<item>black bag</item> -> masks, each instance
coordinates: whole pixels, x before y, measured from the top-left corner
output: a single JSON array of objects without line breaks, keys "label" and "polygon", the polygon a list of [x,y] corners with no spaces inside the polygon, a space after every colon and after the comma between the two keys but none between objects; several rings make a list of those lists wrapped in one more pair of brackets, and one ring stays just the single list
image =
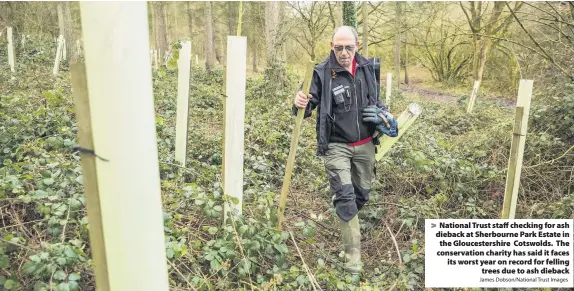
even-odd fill
[{"label": "black bag", "polygon": [[381,59],[379,58],[369,58],[369,65],[373,70],[375,75],[374,77],[376,82],[377,98],[381,97],[380,96],[380,79],[381,63]]}]

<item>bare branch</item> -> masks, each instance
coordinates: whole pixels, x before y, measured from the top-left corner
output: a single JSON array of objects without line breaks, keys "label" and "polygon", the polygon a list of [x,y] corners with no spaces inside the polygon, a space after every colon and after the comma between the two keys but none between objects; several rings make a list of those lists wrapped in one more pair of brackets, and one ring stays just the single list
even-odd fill
[{"label": "bare branch", "polygon": [[571,79],[574,80],[574,76],[571,75],[568,71],[563,68],[558,64],[556,62],[540,45],[531,35],[526,29],[520,21],[510,6],[505,2],[505,4],[508,8],[510,12],[513,16],[519,25],[527,35],[534,43],[540,50],[542,53],[541,55],[545,57],[546,59],[550,61],[561,71],[567,76]]},{"label": "bare branch", "polygon": [[[473,34],[477,33],[476,32],[470,17],[469,16],[467,11],[464,7],[462,3],[462,1],[459,1],[460,6],[464,13],[466,17],[470,28]],[[473,5],[472,3],[471,5]]]}]

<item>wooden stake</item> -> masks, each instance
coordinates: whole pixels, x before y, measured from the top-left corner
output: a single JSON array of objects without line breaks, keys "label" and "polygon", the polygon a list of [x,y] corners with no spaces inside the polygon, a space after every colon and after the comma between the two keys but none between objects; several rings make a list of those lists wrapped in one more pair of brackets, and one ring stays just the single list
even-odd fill
[{"label": "wooden stake", "polygon": [[386,104],[388,108],[388,111],[391,112],[390,105],[391,96],[392,88],[392,73],[388,72],[390,73],[387,73],[386,88]]},{"label": "wooden stake", "polygon": [[[397,137],[390,137],[384,134],[380,139],[380,143],[377,147],[376,161],[380,161],[382,158],[392,147],[409,128],[419,116],[422,112],[422,111],[419,105],[415,103],[411,103],[407,109],[397,118],[399,133]],[[378,132],[375,134],[379,134]]]},{"label": "wooden stake", "polygon": [[480,85],[480,81],[476,80],[475,81],[473,87],[473,89],[467,105],[467,113],[471,113],[473,109],[474,105],[478,92],[478,90]]},{"label": "wooden stake", "polygon": [[54,63],[53,72],[54,75],[58,75],[59,67],[62,55],[63,37],[61,34],[58,39],[58,43],[55,61]]},{"label": "wooden stake", "polygon": [[508,168],[504,200],[501,218],[504,219],[514,219],[517,204],[518,192],[520,180],[527,129],[530,106],[532,94],[533,82],[532,80],[521,80],[520,82],[516,106],[515,121],[513,132]]},{"label": "wooden stake", "polygon": [[246,80],[247,42],[247,37],[241,36],[227,36],[227,45],[226,76],[225,80],[226,98],[224,101],[225,105],[225,118],[224,171],[224,181],[223,186],[225,195],[238,199],[238,204],[228,202],[224,204],[224,222],[228,211],[232,210],[235,215],[242,215],[243,189],[243,172],[244,150],[244,130],[245,108]]},{"label": "wooden stake", "polygon": [[[93,263],[95,274],[95,279],[98,290],[106,291],[110,290],[110,280],[108,270],[108,263],[106,259],[106,246],[103,235],[102,214],[98,185],[95,156],[81,153],[82,179],[86,201],[86,205],[89,223],[88,226]],[[75,113],[78,129],[78,145],[83,148],[88,149],[94,149],[94,145],[92,135],[92,130],[90,109],[85,72],[85,66],[81,63],[77,64],[75,63],[70,66],[72,88],[75,106]]]},{"label": "wooden stake", "polygon": [[[294,131],[293,133],[289,156],[287,162],[282,190],[279,203],[278,212],[278,222],[277,229],[281,230],[286,204],[286,201],[291,181],[292,171],[296,154],[300,133],[302,122],[304,118],[305,109],[299,108],[296,118]],[[309,94],[310,86],[313,74],[314,66],[315,62],[311,60],[307,65],[302,90],[307,96]]]},{"label": "wooden stake", "polygon": [[14,55],[13,42],[12,27],[8,27],[7,30],[8,51],[8,59],[11,71],[13,74],[15,71],[15,60]]},{"label": "wooden stake", "polygon": [[188,108],[190,69],[191,61],[191,42],[187,41],[183,43],[182,48],[179,53],[178,68],[178,92],[177,111],[176,134],[176,146],[175,159],[184,168],[186,164],[186,151],[188,139],[187,140],[188,132]]},{"label": "wooden stake", "polygon": [[96,159],[97,180],[100,197],[100,205],[110,290],[144,290],[169,291],[160,185],[152,80],[148,58],[149,45],[147,4],[143,2],[80,2],[81,22],[83,33],[90,108],[95,154],[101,158]]}]

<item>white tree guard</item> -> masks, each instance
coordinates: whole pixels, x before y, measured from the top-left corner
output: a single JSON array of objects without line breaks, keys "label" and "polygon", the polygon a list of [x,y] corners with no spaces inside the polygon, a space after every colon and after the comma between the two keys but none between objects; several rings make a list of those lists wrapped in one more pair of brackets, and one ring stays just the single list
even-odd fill
[{"label": "white tree guard", "polygon": [[8,52],[8,59],[10,68],[12,73],[16,72],[15,71],[15,62],[14,55],[13,42],[12,27],[8,27],[7,30],[7,36],[8,46],[7,44]]},{"label": "white tree guard", "polygon": [[53,72],[54,75],[57,75],[59,71],[59,67],[62,55],[63,37],[61,34],[58,39],[58,44],[55,61],[54,63]]},{"label": "white tree guard", "polygon": [[[225,170],[224,193],[239,200],[238,205],[230,203],[234,214],[241,215],[242,211],[243,193],[243,171],[244,149],[244,128],[245,108],[246,74],[247,38],[243,36],[227,36],[227,43],[226,95],[225,130]],[[228,204],[225,204],[225,213],[227,213],[229,208]]]},{"label": "white tree guard", "polygon": [[80,5],[84,44],[84,51],[95,154],[109,161],[96,159],[96,164],[103,230],[110,285],[110,290],[144,290],[169,291],[160,185],[152,80],[148,56],[149,46],[147,2],[111,2],[81,1]]},{"label": "white tree guard", "polygon": [[478,92],[480,85],[481,81],[477,80],[475,80],[470,98],[468,100],[467,109],[467,113],[471,113],[473,109]]},{"label": "white tree guard", "polygon": [[66,41],[64,37],[63,39],[62,50],[62,54],[63,60],[67,60],[67,54],[66,45]]},{"label": "white tree guard", "polygon": [[176,132],[175,159],[182,166],[186,166],[186,156],[188,129],[188,111],[189,89],[190,70],[191,62],[191,42],[187,41],[183,43],[182,49],[179,51],[178,68],[178,88],[177,111]]}]

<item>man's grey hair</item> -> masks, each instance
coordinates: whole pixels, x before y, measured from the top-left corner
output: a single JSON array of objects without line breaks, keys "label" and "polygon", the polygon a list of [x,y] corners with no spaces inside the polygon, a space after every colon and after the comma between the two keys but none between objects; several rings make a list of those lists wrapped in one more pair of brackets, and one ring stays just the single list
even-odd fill
[{"label": "man's grey hair", "polygon": [[356,29],[354,27],[350,26],[338,26],[334,31],[332,35],[332,40],[333,40],[336,33],[341,29],[349,29],[352,33],[355,39],[355,42],[359,41],[358,40],[358,33]]}]

